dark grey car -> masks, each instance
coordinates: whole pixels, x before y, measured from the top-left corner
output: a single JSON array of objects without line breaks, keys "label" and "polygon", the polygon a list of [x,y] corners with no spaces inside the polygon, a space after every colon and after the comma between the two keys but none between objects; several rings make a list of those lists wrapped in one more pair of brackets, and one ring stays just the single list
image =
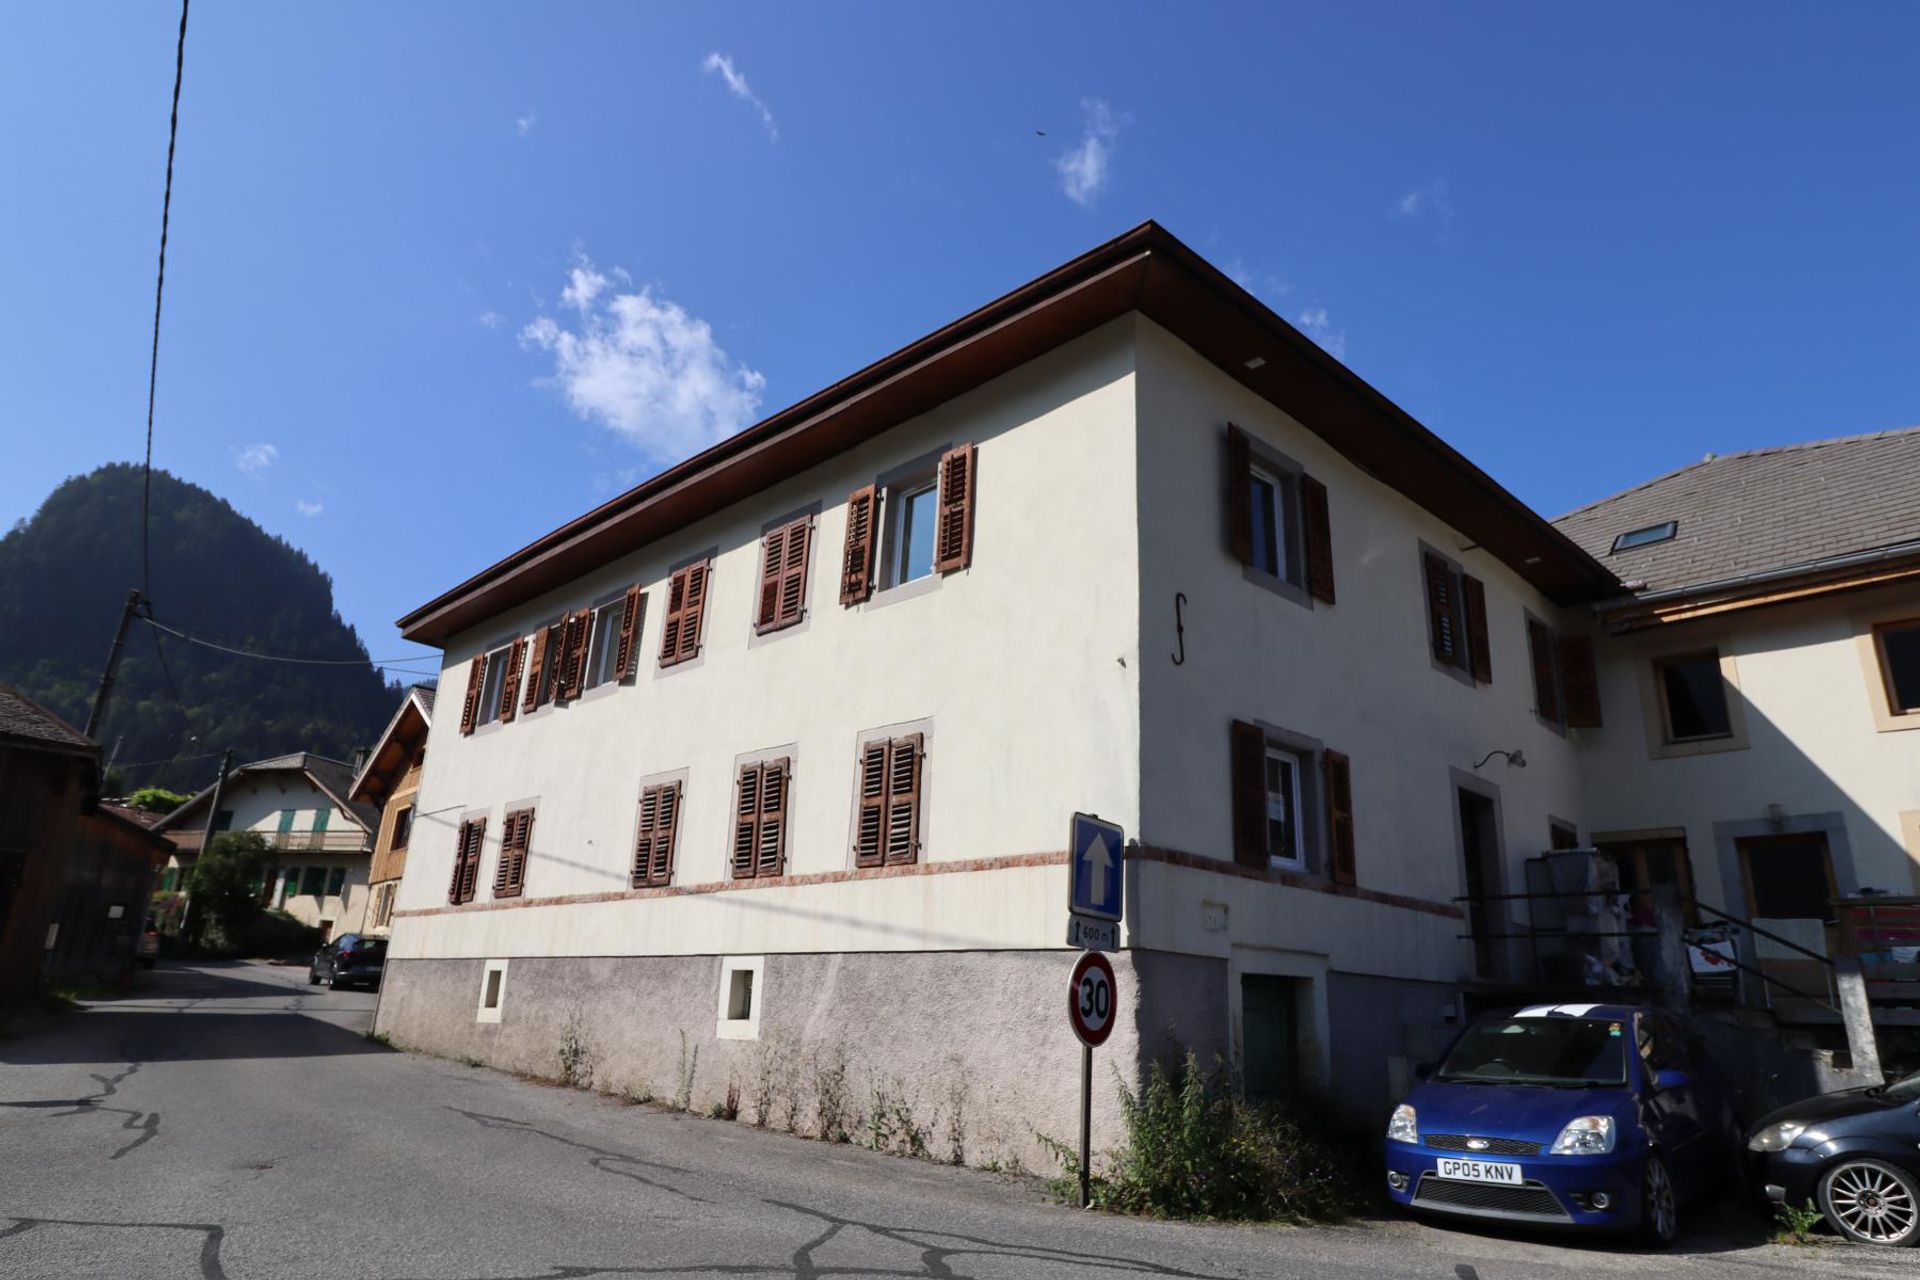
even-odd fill
[{"label": "dark grey car", "polygon": [[330,987],[340,988],[358,985],[373,989],[377,988],[382,977],[388,940],[349,933],[332,940],[316,953],[311,964],[309,978],[311,985],[320,985],[324,980]]},{"label": "dark grey car", "polygon": [[1837,1232],[1858,1243],[1901,1246],[1920,1244],[1920,1072],[1889,1084],[1817,1096],[1781,1109],[1763,1118],[1751,1132],[1748,1147],[1759,1164],[1760,1182],[1774,1204],[1816,1205]]}]

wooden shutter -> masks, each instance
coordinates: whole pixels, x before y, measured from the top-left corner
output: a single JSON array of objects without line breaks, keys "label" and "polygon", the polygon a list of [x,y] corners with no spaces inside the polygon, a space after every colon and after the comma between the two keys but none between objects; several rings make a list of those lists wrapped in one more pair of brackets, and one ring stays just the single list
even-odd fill
[{"label": "wooden shutter", "polygon": [[1555,645],[1552,630],[1538,620],[1529,620],[1527,626],[1529,648],[1535,691],[1537,713],[1545,720],[1559,722],[1561,715],[1555,670]]},{"label": "wooden shutter", "polygon": [[637,838],[631,881],[634,887],[667,885],[671,881],[672,861],[677,832],[681,783],[675,782],[645,789],[641,797]]},{"label": "wooden shutter", "polygon": [[975,476],[975,446],[971,442],[951,448],[942,457],[939,470],[939,491],[935,554],[935,570],[942,573],[968,568],[971,558],[976,481]]},{"label": "wooden shutter", "polygon": [[1264,869],[1268,866],[1267,831],[1266,735],[1258,725],[1236,720],[1231,726],[1231,776],[1234,862],[1243,866]]},{"label": "wooden shutter", "polygon": [[572,695],[569,691],[569,670],[575,650],[579,625],[578,614],[569,613],[563,616],[559,626],[557,647],[550,658],[553,668],[551,698],[556,704],[568,700]]},{"label": "wooden shutter", "polygon": [[864,745],[860,750],[857,766],[859,777],[859,810],[856,820],[854,851],[856,867],[882,866],[885,856],[886,821],[889,742],[875,741]]},{"label": "wooden shutter", "polygon": [[869,599],[873,586],[873,571],[877,541],[875,532],[879,493],[877,486],[871,485],[850,494],[847,501],[847,530],[843,556],[840,601],[843,605],[851,605]]},{"label": "wooden shutter", "polygon": [[475,893],[478,869],[483,845],[486,820],[482,818],[464,822],[460,825],[456,842],[455,857],[449,892],[449,902],[456,905],[471,901]]},{"label": "wooden shutter", "polygon": [[916,861],[919,844],[919,820],[924,752],[922,735],[914,734],[895,739],[888,745],[886,776],[886,809],[885,862],[890,865],[910,864]]},{"label": "wooden shutter", "polygon": [[1569,727],[1592,728],[1603,726],[1593,646],[1590,639],[1582,636],[1563,636],[1558,638],[1557,648],[1566,722]]},{"label": "wooden shutter", "polygon": [[501,846],[492,895],[497,898],[518,896],[523,892],[534,811],[529,808],[507,814],[503,824]]},{"label": "wooden shutter", "polygon": [[1307,585],[1310,594],[1317,600],[1330,604],[1335,603],[1334,571],[1331,548],[1330,519],[1326,486],[1310,475],[1301,474],[1297,480],[1301,500]]},{"label": "wooden shutter", "polygon": [[790,526],[783,526],[768,532],[763,539],[762,569],[756,618],[756,630],[763,633],[780,625],[778,620],[782,580],[785,563],[785,548]]},{"label": "wooden shutter", "polygon": [[1251,491],[1252,469],[1250,441],[1246,434],[1230,423],[1226,432],[1226,507],[1227,541],[1229,552],[1244,565],[1251,565],[1253,560],[1253,540]]},{"label": "wooden shutter", "polygon": [[1345,754],[1328,748],[1323,754],[1323,773],[1325,782],[1328,829],[1328,878],[1337,883],[1348,885],[1357,884],[1350,760]]},{"label": "wooden shutter", "polygon": [[684,567],[674,573],[670,581],[667,618],[663,630],[660,665],[666,667],[688,660],[698,655],[704,603],[707,592],[709,564],[704,562]]},{"label": "wooden shutter", "polygon": [[520,681],[529,643],[523,638],[514,642],[510,648],[499,697],[498,718],[503,722],[511,722],[518,712]]},{"label": "wooden shutter", "polygon": [[760,791],[760,810],[755,872],[756,877],[779,876],[783,870],[789,786],[789,759],[783,758],[768,763],[764,766]]},{"label": "wooden shutter", "polygon": [[614,680],[622,682],[635,671],[635,658],[644,609],[645,594],[637,584],[626,590],[617,649]]},{"label": "wooden shutter", "polygon": [[1490,637],[1486,609],[1484,584],[1477,578],[1463,573],[1460,578],[1460,587],[1464,611],[1471,674],[1477,683],[1491,683]]},{"label": "wooden shutter", "polygon": [[564,646],[564,662],[560,673],[562,684],[555,694],[558,699],[569,700],[578,697],[583,690],[589,658],[593,618],[592,609],[582,609],[569,617]]},{"label": "wooden shutter", "polygon": [[1425,552],[1423,556],[1424,576],[1430,627],[1430,640],[1434,657],[1445,664],[1459,665],[1459,639],[1455,633],[1452,594],[1453,590],[1452,571],[1445,559],[1432,552]]},{"label": "wooden shutter", "polygon": [[470,663],[459,731],[463,735],[470,735],[476,726],[486,669],[486,656],[482,654],[474,657]]},{"label": "wooden shutter", "polygon": [[522,705],[523,710],[530,713],[540,705],[541,687],[547,671],[547,664],[552,628],[543,628],[533,635],[525,694]]},{"label": "wooden shutter", "polygon": [[734,879],[754,877],[762,785],[765,767],[756,763],[741,767],[737,789],[735,828],[730,860]]},{"label": "wooden shutter", "polygon": [[770,532],[764,538],[761,582],[756,630],[763,634],[801,621],[804,611],[804,592],[810,542],[811,517],[803,517]]}]

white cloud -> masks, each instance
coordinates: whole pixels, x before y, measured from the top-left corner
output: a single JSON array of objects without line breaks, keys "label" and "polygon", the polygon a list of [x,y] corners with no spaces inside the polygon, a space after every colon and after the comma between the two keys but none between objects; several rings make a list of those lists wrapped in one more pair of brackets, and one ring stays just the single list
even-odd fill
[{"label": "white cloud", "polygon": [[737,70],[730,56],[716,51],[708,54],[702,64],[703,71],[707,73],[718,73],[724,81],[729,92],[734,96],[752,105],[759,113],[771,141],[778,142],[778,131],[771,110],[751,89],[745,76]]},{"label": "white cloud", "polygon": [[530,109],[526,114],[516,117],[515,122],[516,135],[523,137],[528,135],[537,121],[537,112]]},{"label": "white cloud", "polygon": [[1344,360],[1346,353],[1346,333],[1344,329],[1338,329],[1332,324],[1327,309],[1321,305],[1313,305],[1302,311],[1297,317],[1295,322],[1297,327],[1335,358]]},{"label": "white cloud", "polygon": [[520,331],[522,348],[551,355],[554,365],[551,381],[579,417],[605,425],[657,463],[680,461],[745,426],[757,416],[765,381],[763,375],[728,356],[715,340],[710,326],[646,285],[635,290],[623,271],[602,272],[583,258],[572,268],[561,298],[573,316],[539,316]]},{"label": "white cloud", "polygon": [[1082,101],[1085,126],[1080,144],[1054,159],[1063,193],[1077,204],[1091,206],[1108,183],[1119,130],[1125,122],[1103,99],[1089,98]]},{"label": "white cloud", "polygon": [[1236,256],[1227,264],[1226,273],[1236,284],[1271,305],[1276,305],[1292,293],[1292,286],[1286,281],[1275,275],[1249,267],[1242,259]]},{"label": "white cloud", "polygon": [[1450,229],[1454,214],[1447,182],[1443,179],[1438,178],[1409,190],[1400,196],[1394,207],[1394,217],[1410,220],[1431,220],[1436,229],[1436,235],[1443,240]]},{"label": "white cloud", "polygon": [[245,475],[257,476],[270,469],[277,459],[278,451],[274,444],[261,442],[232,449],[235,466]]},{"label": "white cloud", "polygon": [[296,500],[294,505],[299,514],[306,517],[314,517],[320,515],[324,510],[324,502],[317,501]]},{"label": "white cloud", "polygon": [[497,329],[505,323],[505,317],[496,311],[488,309],[476,317],[478,323],[489,329]]}]

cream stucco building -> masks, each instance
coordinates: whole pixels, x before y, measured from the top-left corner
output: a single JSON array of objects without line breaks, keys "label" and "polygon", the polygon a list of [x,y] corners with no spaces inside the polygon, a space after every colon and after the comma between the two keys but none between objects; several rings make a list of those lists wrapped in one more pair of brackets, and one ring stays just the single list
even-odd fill
[{"label": "cream stucco building", "polygon": [[[908,1096],[914,1115],[971,1159],[1034,1155],[1033,1132],[1067,1134],[1077,1105],[1077,1048],[1064,1018],[1068,819],[1079,810],[1122,824],[1131,838],[1119,971],[1123,1020],[1100,1057],[1134,1080],[1148,1059],[1184,1045],[1230,1059],[1257,1093],[1323,1093],[1372,1114],[1462,1015],[1462,985],[1519,978],[1513,903],[1464,904],[1524,883],[1524,861],[1553,846],[1681,828],[1710,848],[1714,824],[1847,808],[1812,782],[1743,781],[1710,802],[1698,780],[1669,782],[1639,723],[1638,644],[1601,605],[1628,599],[1619,575],[1158,227],[1148,223],[650,480],[449,591],[401,621],[407,636],[445,649],[430,759],[420,774],[377,1027],[400,1044],[554,1076],[563,1042],[584,1053],[597,1084],[707,1102],[734,1095],[806,1129],[839,1066],[865,1091]],[[1858,829],[1875,883],[1911,885],[1891,810],[1913,786],[1873,730],[1832,744],[1828,776],[1873,813]],[[1773,769],[1779,748],[1750,712],[1745,763]],[[1809,618],[1823,647],[1861,667],[1844,627]],[[1815,714],[1784,674],[1780,723]],[[1759,656],[1740,663],[1741,690],[1773,673]],[[1729,753],[1680,760],[1680,769],[1739,767]],[[1111,1133],[1112,1090],[1099,1089],[1096,1125]],[[1732,894],[1731,882],[1696,873],[1703,894]]]}]

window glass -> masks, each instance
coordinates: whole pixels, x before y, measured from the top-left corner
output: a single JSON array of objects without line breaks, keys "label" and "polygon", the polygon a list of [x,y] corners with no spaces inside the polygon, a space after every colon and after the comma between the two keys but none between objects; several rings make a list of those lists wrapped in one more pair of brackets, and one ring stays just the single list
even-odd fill
[{"label": "window glass", "polygon": [[1823,919],[1831,917],[1829,902],[1832,892],[1828,862],[1828,850],[1824,835],[1812,834],[1750,839],[1740,842],[1750,885],[1752,911],[1756,918],[1781,919]]},{"label": "window glass", "polygon": [[339,896],[343,890],[346,872],[344,867],[334,867],[329,873],[326,892],[327,896]]},{"label": "window glass", "polygon": [[396,815],[390,847],[397,850],[407,848],[410,837],[410,829],[414,811],[411,805],[401,808]]},{"label": "window glass", "polygon": [[1302,861],[1300,823],[1300,784],[1301,762],[1299,757],[1284,751],[1270,750],[1266,760],[1267,783],[1268,851],[1272,860],[1297,864]]},{"label": "window glass", "polygon": [[1920,710],[1920,620],[1882,628],[1880,632],[1882,657],[1892,709],[1897,712]]},{"label": "window glass", "polygon": [[930,483],[904,494],[901,502],[897,537],[896,584],[913,581],[931,574],[933,567],[937,505],[937,487]]},{"label": "window glass", "polygon": [[1726,691],[1717,652],[1661,663],[1658,669],[1667,715],[1667,728],[1672,742],[1730,736],[1731,730]]},{"label": "window glass", "polygon": [[303,873],[300,892],[304,896],[320,896],[325,886],[327,870],[323,867],[306,867]]},{"label": "window glass", "polygon": [[1624,1041],[1619,1022],[1555,1016],[1491,1020],[1473,1025],[1462,1035],[1433,1077],[1442,1082],[1565,1085],[1623,1085],[1626,1081]]},{"label": "window glass", "polygon": [[592,637],[585,686],[591,688],[613,680],[615,676],[619,636],[624,613],[624,598],[619,598],[598,607],[594,612]]},{"label": "window glass", "polygon": [[1623,533],[1617,536],[1612,546],[1612,552],[1617,553],[1634,548],[1671,540],[1677,532],[1677,522],[1670,521]]},{"label": "window glass", "polygon": [[1279,487],[1273,479],[1255,470],[1250,479],[1250,506],[1252,526],[1253,568],[1275,576],[1281,576],[1282,565],[1279,526],[1277,511],[1279,503]]},{"label": "window glass", "polygon": [[488,724],[498,719],[501,692],[504,682],[510,646],[505,646],[488,653],[482,688],[481,703],[477,711],[476,724]]}]

